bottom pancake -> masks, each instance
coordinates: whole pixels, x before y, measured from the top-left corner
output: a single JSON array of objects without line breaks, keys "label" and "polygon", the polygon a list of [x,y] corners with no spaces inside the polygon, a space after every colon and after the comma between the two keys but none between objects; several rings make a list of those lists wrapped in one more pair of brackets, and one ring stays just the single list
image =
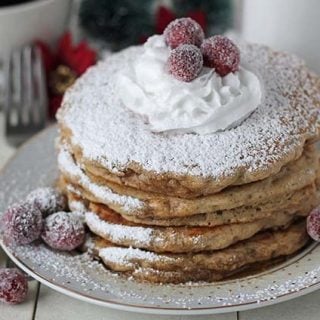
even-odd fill
[{"label": "bottom pancake", "polygon": [[239,272],[253,264],[269,261],[275,258],[291,255],[300,249],[308,242],[309,238],[306,232],[305,221],[293,224],[285,230],[277,231],[268,231],[260,233],[249,239],[238,243],[225,249],[217,251],[209,252],[178,254],[168,253],[164,254],[160,254],[139,249],[120,247],[100,238],[95,238],[93,248],[95,255],[101,259],[107,268],[113,271],[129,275],[137,279],[160,283],[181,283],[191,281],[215,281],[224,279]]}]

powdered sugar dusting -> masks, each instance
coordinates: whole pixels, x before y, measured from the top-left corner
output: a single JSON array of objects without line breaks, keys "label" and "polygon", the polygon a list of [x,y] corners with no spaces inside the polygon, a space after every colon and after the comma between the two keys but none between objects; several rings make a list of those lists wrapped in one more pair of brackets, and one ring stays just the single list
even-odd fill
[{"label": "powdered sugar dusting", "polygon": [[154,262],[160,261],[165,262],[176,261],[167,256],[163,256],[154,253],[150,251],[145,251],[140,249],[129,247],[130,248],[113,247],[109,247],[105,248],[99,250],[99,255],[104,261],[113,263],[117,264],[121,264],[129,266],[134,266],[134,261],[141,260],[145,261]]},{"label": "powdered sugar dusting", "polygon": [[33,202],[37,205],[44,216],[51,214],[56,212],[65,210],[66,208],[67,201],[64,195],[54,188],[50,187],[46,187],[42,188],[38,188],[34,190],[29,194],[28,195],[26,199],[28,201]]},{"label": "powdered sugar dusting", "polygon": [[80,212],[78,213],[85,212],[87,211],[87,209],[84,204],[80,201],[79,201],[74,200],[69,202],[69,208],[71,211]]},{"label": "powdered sugar dusting", "polygon": [[301,60],[288,54],[276,54],[266,47],[247,44],[241,51],[242,60],[249,64],[261,77],[265,91],[265,99],[252,115],[236,128],[208,135],[187,134],[169,135],[152,133],[149,127],[142,118],[130,112],[122,105],[115,89],[116,86],[114,76],[120,68],[125,68],[142,53],[142,47],[132,48],[111,56],[108,60],[90,69],[65,95],[63,107],[58,116],[59,120],[72,130],[72,143],[81,147],[84,155],[87,159],[96,161],[113,172],[127,169],[132,163],[139,164],[145,169],[158,173],[169,172],[184,175],[211,177],[215,179],[251,172],[263,171],[272,168],[279,163],[283,164],[299,156],[306,138],[313,138],[317,135],[320,122],[318,107],[315,103],[315,86]]},{"label": "powdered sugar dusting", "polygon": [[113,224],[103,220],[98,217],[95,213],[91,212],[87,212],[85,216],[85,220],[89,228],[92,232],[97,234],[103,237],[103,235],[107,236],[107,239],[114,243],[119,244],[122,242],[127,240],[135,242],[135,245],[140,246],[150,245],[152,237],[153,230],[150,228]]},{"label": "powdered sugar dusting", "polygon": [[65,146],[61,146],[58,156],[58,163],[61,170],[66,173],[72,175],[70,176],[76,177],[80,180],[80,184],[84,185],[88,190],[98,197],[108,202],[113,202],[118,204],[122,206],[127,211],[134,209],[140,208],[144,205],[141,201],[135,198],[127,196],[119,195],[113,192],[110,188],[100,186],[91,182],[90,180],[74,162],[71,155],[67,150]]}]

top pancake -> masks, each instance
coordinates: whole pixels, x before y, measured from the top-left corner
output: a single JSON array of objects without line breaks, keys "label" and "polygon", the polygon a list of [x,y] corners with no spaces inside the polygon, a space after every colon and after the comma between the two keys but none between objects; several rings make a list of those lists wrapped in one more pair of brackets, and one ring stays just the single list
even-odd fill
[{"label": "top pancake", "polygon": [[244,121],[236,128],[208,135],[186,134],[173,135],[152,133],[142,118],[126,109],[121,103],[116,90],[116,74],[122,68],[127,68],[129,62],[137,58],[142,53],[143,47],[131,48],[113,55],[107,60],[90,69],[66,94],[58,118],[64,136],[68,136],[73,147],[78,149],[84,160],[83,164],[93,166],[105,171],[115,182],[142,190],[182,197],[190,194],[194,196],[216,193],[228,186],[244,184],[263,179],[275,174],[285,165],[301,156],[305,143],[319,139],[319,109],[320,79],[308,71],[302,61],[294,56],[273,51],[266,47],[257,45],[246,45],[241,51],[242,59],[252,67],[262,80],[264,91],[264,99],[260,106]]}]

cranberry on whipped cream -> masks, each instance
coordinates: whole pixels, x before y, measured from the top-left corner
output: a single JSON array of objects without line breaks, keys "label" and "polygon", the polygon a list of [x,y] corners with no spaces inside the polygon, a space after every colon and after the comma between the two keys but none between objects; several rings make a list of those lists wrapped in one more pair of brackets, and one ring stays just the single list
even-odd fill
[{"label": "cranberry on whipped cream", "polygon": [[217,73],[221,76],[225,76],[231,72],[237,72],[239,67],[240,61],[240,52],[237,46],[228,38],[220,35],[217,35],[204,40],[201,46],[201,50],[203,55],[205,66],[209,67],[214,68]]},{"label": "cranberry on whipped cream", "polygon": [[199,48],[193,45],[184,44],[171,51],[167,63],[167,71],[171,74],[177,79],[182,81],[189,82],[195,79],[201,71],[203,66],[203,59],[202,54]]},{"label": "cranberry on whipped cream", "polygon": [[257,75],[241,63],[237,71],[222,77],[212,68],[204,67],[198,76],[190,82],[179,81],[166,71],[166,66],[171,50],[166,44],[163,35],[154,35],[148,39],[144,46],[141,56],[136,60],[132,62],[117,75],[117,85],[122,103],[129,109],[147,119],[151,129],[154,132],[191,133],[207,134],[234,127],[247,117],[250,113],[256,109],[261,102],[262,96],[262,85]]},{"label": "cranberry on whipped cream", "polygon": [[181,45],[185,44],[194,45],[200,47],[201,44],[204,38],[204,33],[201,27],[197,22],[192,19],[187,17],[188,18],[184,18],[176,19],[169,24],[164,31],[164,36],[166,44],[172,49],[176,48]]}]

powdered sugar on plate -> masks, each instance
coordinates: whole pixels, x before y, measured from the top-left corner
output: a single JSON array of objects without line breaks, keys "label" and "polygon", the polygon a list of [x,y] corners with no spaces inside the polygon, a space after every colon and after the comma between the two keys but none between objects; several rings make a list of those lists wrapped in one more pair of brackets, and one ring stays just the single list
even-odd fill
[{"label": "powdered sugar on plate", "polygon": [[[34,245],[6,248],[29,269],[31,273],[35,273],[42,278],[58,287],[63,288],[82,298],[89,297],[100,302],[103,301],[136,307],[159,308],[165,309],[172,308],[179,310],[202,309],[206,308],[213,313],[215,308],[230,307],[241,305],[246,305],[254,307],[255,304],[263,304],[269,301],[276,301],[281,297],[289,295],[295,296],[300,291],[319,283],[320,275],[320,267],[318,266],[313,269],[308,268],[308,263],[302,265],[302,261],[311,261],[311,257],[315,259],[319,254],[319,248],[308,249],[309,254],[304,253],[286,265],[277,268],[277,271],[271,270],[260,275],[241,279],[210,284],[206,283],[188,283],[180,285],[168,285],[141,283],[120,276],[107,270],[100,262],[94,260],[90,254],[65,253],[54,251],[42,244],[34,244]],[[130,256],[130,252],[122,253],[119,250],[115,251],[103,249],[100,256],[107,255],[108,259],[113,259],[118,263],[121,256],[126,262]],[[132,254],[136,257],[138,249],[131,249]],[[144,253],[142,258],[146,259]],[[149,259],[153,259],[152,255]]]},{"label": "powdered sugar on plate", "polygon": [[134,163],[147,170],[158,173],[166,172],[216,178],[258,172],[281,166],[299,156],[306,139],[317,137],[320,123],[316,86],[301,60],[292,55],[273,52],[266,47],[255,45],[247,45],[241,51],[242,59],[262,78],[265,95],[263,103],[244,121],[236,128],[207,135],[185,134],[172,135],[152,133],[148,125],[142,118],[126,109],[121,103],[116,91],[115,74],[122,68],[128,68],[128,64],[140,55],[142,47],[131,48],[110,57],[105,61],[90,69],[66,94],[58,120],[72,130],[72,143],[81,147],[84,157],[90,160],[96,161],[113,172],[124,170]]}]

